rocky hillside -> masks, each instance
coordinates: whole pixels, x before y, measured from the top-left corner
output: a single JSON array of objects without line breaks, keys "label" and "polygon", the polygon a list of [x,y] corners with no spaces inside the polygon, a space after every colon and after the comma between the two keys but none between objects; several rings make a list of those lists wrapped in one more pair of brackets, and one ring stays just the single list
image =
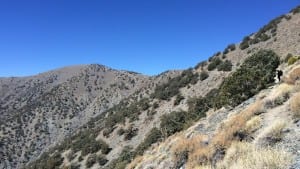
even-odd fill
[{"label": "rocky hillside", "polygon": [[52,145],[54,145],[73,133],[80,127],[85,124],[92,118],[100,114],[106,110],[117,104],[124,99],[144,88],[150,88],[150,86],[165,80],[177,74],[176,72],[169,72],[157,77],[149,77],[132,72],[120,71],[114,70],[104,66],[93,64],[95,65],[72,66],[40,74],[35,76],[18,78],[0,78],[0,91],[1,95],[0,102],[0,123],[1,121],[0,140],[1,145],[0,154],[1,161],[0,168],[15,168],[35,158]]},{"label": "rocky hillside", "polygon": [[[89,71],[77,72],[83,76],[60,73],[51,85],[45,85],[46,80],[33,80],[40,76],[49,77],[52,72],[32,77],[30,83],[23,88],[13,87],[25,83],[26,79],[2,79],[1,86],[1,113],[1,145],[1,167],[6,168],[101,168],[114,169],[135,168],[258,168],[284,168],[298,166],[299,154],[297,147],[299,143],[298,106],[298,79],[300,75],[297,65],[300,53],[300,6],[287,14],[276,18],[261,28],[258,32],[245,37],[240,44],[230,44],[221,52],[217,52],[206,61],[201,62],[194,67],[181,72],[173,71],[164,73],[154,77],[146,77],[135,73],[112,71],[113,75],[101,80],[102,75],[91,75],[90,71],[97,72],[94,65],[82,68]],[[259,166],[249,166],[254,159],[249,158],[249,152],[257,153],[257,157],[268,157],[263,153],[268,153],[277,158],[263,160]],[[283,70],[285,77],[283,84],[274,84],[274,78],[278,67]],[[277,159],[280,164],[274,163]],[[76,70],[71,72],[76,75]],[[242,155],[233,156],[238,153]]]}]

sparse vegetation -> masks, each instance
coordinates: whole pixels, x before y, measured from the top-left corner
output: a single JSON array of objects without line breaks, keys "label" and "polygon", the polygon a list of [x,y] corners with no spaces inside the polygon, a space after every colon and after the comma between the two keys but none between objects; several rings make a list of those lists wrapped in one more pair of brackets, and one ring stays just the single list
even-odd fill
[{"label": "sparse vegetation", "polygon": [[136,154],[141,155],[142,155],[144,151],[148,148],[154,143],[158,142],[163,137],[161,131],[159,129],[155,128],[153,128],[147,135],[143,141],[144,142],[140,143],[136,149]]},{"label": "sparse vegetation", "polygon": [[298,13],[300,13],[300,6],[297,6],[297,7],[291,10],[290,12],[294,14],[294,15]]},{"label": "sparse vegetation", "polygon": [[223,54],[226,54],[230,52],[230,51],[234,51],[236,48],[235,44],[230,44],[224,49]]},{"label": "sparse vegetation", "polygon": [[177,95],[174,101],[174,106],[179,105],[181,101],[185,99],[180,93],[178,94]]},{"label": "sparse vegetation", "polygon": [[223,62],[219,65],[217,66],[217,70],[220,71],[231,71],[232,69],[232,64],[230,60],[225,60],[225,62]]},{"label": "sparse vegetation", "polygon": [[206,71],[202,71],[200,74],[200,80],[202,81],[208,78],[209,76],[209,75]]},{"label": "sparse vegetation", "polygon": [[297,61],[298,61],[299,58],[294,56],[293,56],[289,58],[288,61],[288,65],[292,65]]},{"label": "sparse vegetation", "polygon": [[281,150],[269,148],[257,148],[253,145],[249,143],[241,142],[234,142],[228,150],[224,158],[220,164],[219,162],[217,169],[229,168],[248,169],[261,169],[265,168],[280,169],[284,169],[291,164],[292,160],[291,154],[288,153]]},{"label": "sparse vegetation", "polygon": [[273,145],[282,139],[283,135],[283,130],[286,126],[287,125],[286,122],[282,121],[275,121],[272,125],[265,129],[263,133],[259,136],[257,142],[261,145]]},{"label": "sparse vegetation", "polygon": [[288,75],[284,77],[283,81],[287,83],[287,84],[291,84],[292,85],[296,84],[297,80],[298,82],[300,78],[300,67],[297,67],[293,69],[288,73]]},{"label": "sparse vegetation", "polygon": [[217,68],[218,65],[219,67],[220,63],[221,65],[223,61],[218,57],[214,57],[209,64],[207,68],[209,72],[210,71],[211,71]]},{"label": "sparse vegetation", "polygon": [[197,73],[193,73],[192,69],[188,69],[188,70],[183,71],[181,75],[172,79],[170,79],[168,83],[161,85],[157,86],[154,93],[152,95],[153,98],[155,98],[163,100],[168,100],[172,97],[179,93],[179,89],[189,84],[193,84],[197,83],[199,75]]},{"label": "sparse vegetation", "polygon": [[300,92],[299,92],[295,94],[294,95],[291,99],[290,102],[290,107],[293,114],[293,116],[295,119],[299,119],[300,117]]}]

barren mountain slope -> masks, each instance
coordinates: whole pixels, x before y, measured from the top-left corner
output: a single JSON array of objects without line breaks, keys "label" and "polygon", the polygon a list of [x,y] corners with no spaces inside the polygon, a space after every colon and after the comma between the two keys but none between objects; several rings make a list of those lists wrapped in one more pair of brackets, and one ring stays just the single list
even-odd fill
[{"label": "barren mountain slope", "polygon": [[[71,134],[84,124],[91,118],[101,113],[119,102],[123,99],[138,91],[164,79],[160,76],[156,78],[146,76],[132,72],[120,71],[114,70],[104,66],[95,64],[89,65],[68,67],[40,74],[35,76],[16,78],[17,77],[7,78],[0,78],[0,91],[1,95],[0,99],[1,105],[0,119],[1,123],[0,141],[1,145],[0,154],[1,163],[0,168],[14,168],[25,162],[35,158],[42,152]],[[170,72],[165,74],[166,77],[176,75],[176,72]]]}]

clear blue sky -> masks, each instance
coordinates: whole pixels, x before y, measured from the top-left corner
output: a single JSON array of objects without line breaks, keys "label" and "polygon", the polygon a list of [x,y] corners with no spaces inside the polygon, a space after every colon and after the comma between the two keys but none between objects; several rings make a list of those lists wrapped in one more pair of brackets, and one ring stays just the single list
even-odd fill
[{"label": "clear blue sky", "polygon": [[194,0],[0,0],[0,76],[20,76],[31,75],[57,68],[70,65],[97,63],[106,65],[113,68],[129,70],[151,75],[157,74],[169,69],[182,69],[194,66],[198,62],[205,60],[215,52],[222,51],[230,43],[239,42],[244,36],[256,31],[262,26],[272,19],[287,12],[292,8],[300,4],[300,0]]}]

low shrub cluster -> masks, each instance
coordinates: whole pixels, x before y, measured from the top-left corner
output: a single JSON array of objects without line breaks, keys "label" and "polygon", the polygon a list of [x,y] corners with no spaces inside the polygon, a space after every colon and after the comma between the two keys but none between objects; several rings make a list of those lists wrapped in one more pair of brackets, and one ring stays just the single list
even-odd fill
[{"label": "low shrub cluster", "polygon": [[52,153],[54,154],[43,153],[39,159],[33,163],[29,164],[26,168],[27,169],[37,169],[41,168],[46,169],[58,169],[59,167],[63,162],[63,158],[60,153]]},{"label": "low shrub cluster", "polygon": [[288,20],[289,18],[289,17],[285,15],[282,15],[272,20],[266,25],[261,28],[260,29],[254,36],[255,37],[251,38],[248,36],[245,37],[240,44],[239,48],[242,50],[243,50],[249,47],[250,45],[260,43],[258,42],[263,42],[268,40],[272,37],[276,36],[277,26],[281,21],[284,18]]},{"label": "low shrub cluster", "polygon": [[294,14],[294,15],[298,13],[300,13],[300,6],[297,6],[297,7],[291,10],[290,12]]},{"label": "low shrub cluster", "polygon": [[224,49],[223,54],[226,54],[230,52],[230,51],[234,51],[236,48],[235,44],[230,44]]},{"label": "low shrub cluster", "polygon": [[217,66],[217,70],[220,71],[231,71],[232,69],[232,64],[230,60],[225,60],[225,62],[223,62],[219,65]]},{"label": "low shrub cluster", "polygon": [[168,83],[160,85],[155,88],[155,92],[152,94],[152,98],[155,98],[163,100],[168,100],[179,93],[179,89],[188,85],[189,84],[193,84],[197,83],[199,75],[197,74],[199,73],[193,73],[193,71],[192,69],[188,69],[188,70],[183,71],[181,75],[172,79],[170,79]]},{"label": "low shrub cluster", "polygon": [[135,151],[137,155],[142,155],[146,149],[150,147],[152,144],[157,142],[162,139],[163,136],[161,131],[159,129],[155,128],[153,128],[147,135],[145,139],[144,139],[142,143],[140,143],[136,149],[136,151]]},{"label": "low shrub cluster", "polygon": [[207,68],[209,72],[210,71],[211,71],[217,68],[218,65],[219,67],[220,63],[221,65],[223,61],[218,57],[214,57],[214,59],[213,57],[209,64]]},{"label": "low shrub cluster", "polygon": [[206,71],[202,71],[200,74],[200,80],[202,81],[208,78],[209,76],[208,72]]},{"label": "low shrub cluster", "polygon": [[291,98],[290,103],[290,107],[293,114],[293,118],[298,119],[300,119],[300,94],[299,92],[297,93]]}]

